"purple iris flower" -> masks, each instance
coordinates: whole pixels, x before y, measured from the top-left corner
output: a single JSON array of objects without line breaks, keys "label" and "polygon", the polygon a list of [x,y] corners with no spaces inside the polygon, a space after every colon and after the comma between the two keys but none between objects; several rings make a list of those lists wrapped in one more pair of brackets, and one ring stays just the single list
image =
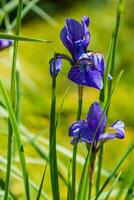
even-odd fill
[{"label": "purple iris flower", "polygon": [[[115,130],[115,133],[103,133],[104,130],[106,126],[106,117],[105,113],[104,115],[100,123],[100,125],[99,122],[101,117],[103,113],[103,110],[99,104],[99,103],[96,102],[92,104],[87,114],[86,120],[79,120],[73,123],[72,124],[69,129],[69,136],[73,137],[72,144],[75,137],[78,141],[79,142],[84,142],[90,144],[93,142],[93,147],[96,148],[97,142],[100,140],[104,141],[102,142],[116,138],[123,139],[125,136],[124,127],[125,129],[124,123],[120,120],[118,120],[111,125],[110,128]],[[99,126],[97,130],[97,127],[99,123]]]},{"label": "purple iris flower", "polygon": [[[60,36],[61,39],[64,45],[68,50],[71,54],[71,56],[70,60],[67,59],[70,63],[71,64],[71,68],[68,74],[68,78],[72,81],[78,84],[86,86],[93,87],[100,90],[103,88],[103,78],[105,70],[105,63],[104,58],[102,54],[98,53],[89,52],[87,49],[88,45],[90,41],[90,34],[88,28],[90,22],[89,17],[85,16],[82,19],[82,23],[80,23],[73,19],[69,18],[66,20],[66,24],[61,31]],[[60,60],[62,59],[66,59],[66,56],[67,55],[61,55],[60,57],[59,53],[57,57],[58,61],[58,62],[55,63],[56,71],[56,75],[59,75],[58,74],[61,69],[62,65]],[[54,63],[54,59],[53,58],[50,62],[50,72],[51,76],[53,76],[54,66],[53,61]]]},{"label": "purple iris flower", "polygon": [[73,59],[77,60],[82,54],[87,52],[87,48],[90,41],[90,34],[88,30],[89,22],[90,22],[89,17],[85,16],[82,19],[82,24],[73,19],[69,18],[66,21],[66,25],[61,31],[61,32],[60,36],[62,41],[64,45],[69,51],[71,54],[73,58]]},{"label": "purple iris flower", "polygon": [[12,41],[10,40],[0,39],[0,50],[2,50],[10,46],[11,44],[12,46]]}]

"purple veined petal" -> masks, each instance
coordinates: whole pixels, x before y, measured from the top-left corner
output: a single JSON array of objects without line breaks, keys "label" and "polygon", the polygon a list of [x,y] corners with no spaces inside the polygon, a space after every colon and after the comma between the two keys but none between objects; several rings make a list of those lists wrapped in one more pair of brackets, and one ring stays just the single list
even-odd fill
[{"label": "purple veined petal", "polygon": [[72,66],[68,74],[68,77],[69,79],[77,84],[83,85],[96,88],[97,89],[101,90],[103,87],[103,82],[100,72],[99,72],[91,67],[87,66],[88,67],[78,66]]},{"label": "purple veined petal", "polygon": [[4,49],[12,45],[12,41],[10,40],[0,39],[0,50]]},{"label": "purple veined petal", "polygon": [[118,138],[119,139],[123,139],[125,136],[123,132],[121,133],[123,134],[117,133],[105,133],[100,135],[99,140],[107,141],[113,139]]},{"label": "purple veined petal", "polygon": [[90,21],[90,20],[88,16],[84,16],[82,17],[82,21],[88,28]]},{"label": "purple veined petal", "polygon": [[117,120],[117,121],[113,123],[110,127],[110,129],[113,129],[117,131],[116,133],[109,133],[101,134],[99,139],[102,140],[106,141],[112,139],[116,138],[121,139],[123,139],[125,136],[125,130],[124,132],[125,127],[124,123],[120,120]]},{"label": "purple veined petal", "polygon": [[68,18],[66,21],[67,36],[68,35],[70,41],[73,43],[76,41],[81,40],[79,39],[83,39],[83,28],[81,24],[77,21],[71,18]]},{"label": "purple veined petal", "polygon": [[124,123],[120,120],[118,120],[114,122],[110,127],[110,129],[114,129],[118,132],[117,133],[121,135],[122,138],[124,136],[125,138],[125,132],[124,131],[125,127]]},{"label": "purple veined petal", "polygon": [[56,76],[57,76],[61,69],[62,65],[62,60],[58,58],[57,60],[56,58],[56,62],[54,59],[51,59],[50,64],[50,74],[53,78],[54,74],[54,66],[56,71]]},{"label": "purple veined petal", "polygon": [[78,142],[82,143],[83,142],[90,144],[92,143],[92,142],[94,131],[92,128],[93,127],[90,127],[87,121],[83,120],[77,120],[79,121],[75,122],[70,126],[69,131],[69,136],[73,137],[72,141],[71,142],[72,145],[74,143],[74,139],[75,137],[78,141]]},{"label": "purple veined petal", "polygon": [[111,129],[120,130],[124,130],[125,128],[125,126],[123,122],[124,121],[118,120],[114,122],[110,127]]},{"label": "purple veined petal", "polygon": [[96,68],[101,74],[102,78],[104,75],[105,69],[105,65],[104,56],[102,54],[98,53],[89,53],[89,58],[94,64]]},{"label": "purple veined petal", "polygon": [[79,60],[81,58],[82,54],[85,54],[87,46],[85,45],[85,41],[83,40],[78,40],[80,41],[76,41],[74,44],[74,51],[73,56],[75,60]]},{"label": "purple veined petal", "polygon": [[74,52],[74,50],[73,43],[68,39],[67,30],[65,26],[61,31],[60,34],[61,41],[62,41],[64,45],[72,55]]},{"label": "purple veined petal", "polygon": [[88,127],[88,123],[84,120],[79,120],[73,123],[72,124],[69,128],[69,136],[76,138],[79,140],[80,139],[80,135],[83,133],[84,134],[88,134],[89,130]]},{"label": "purple veined petal", "polygon": [[[87,114],[87,119],[88,123],[92,128],[94,131],[95,132],[100,120],[103,113],[103,109],[101,107],[98,102],[94,102],[91,106]],[[100,135],[103,131],[106,126],[106,115],[104,114],[103,118],[100,123],[98,130],[95,137],[96,139],[97,142],[98,140]]]}]

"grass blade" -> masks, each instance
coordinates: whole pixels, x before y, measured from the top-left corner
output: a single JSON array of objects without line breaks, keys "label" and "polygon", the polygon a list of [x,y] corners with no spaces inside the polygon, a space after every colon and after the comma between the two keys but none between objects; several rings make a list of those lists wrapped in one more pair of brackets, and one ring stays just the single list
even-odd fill
[{"label": "grass blade", "polygon": [[23,178],[25,189],[26,195],[28,200],[30,199],[29,196],[29,189],[28,174],[27,170],[25,157],[24,152],[23,146],[21,140],[20,133],[16,120],[13,109],[12,108],[9,98],[7,95],[6,91],[5,90],[1,81],[0,82],[0,91],[5,102],[7,109],[9,113],[9,117],[11,122],[12,128],[14,132],[16,140],[18,150],[20,161],[21,166],[22,168]]},{"label": "grass blade", "polygon": [[113,183],[106,196],[104,200],[108,200],[114,188],[114,187],[118,181],[120,177],[121,173],[121,171],[116,178]]},{"label": "grass blade", "polygon": [[97,200],[105,188],[114,176],[115,174],[122,164],[127,158],[129,154],[133,151],[134,147],[134,143],[131,145],[130,145],[124,154],[115,167],[109,176],[106,180],[104,184],[102,186],[100,190],[97,195],[96,194],[95,200]]},{"label": "grass blade", "polygon": [[71,200],[72,189],[71,184],[72,176],[71,178],[72,174],[72,161],[71,159],[68,167],[68,183],[67,196],[67,200]]},{"label": "grass blade", "polygon": [[132,200],[134,196],[134,177],[129,187],[126,195],[124,199],[125,200]]},{"label": "grass blade", "polygon": [[50,25],[54,26],[54,27],[58,25],[58,23],[49,15],[42,9],[36,5],[34,5],[32,9],[34,12],[44,20],[48,22]]},{"label": "grass blade", "polygon": [[50,41],[42,39],[37,39],[35,38],[22,36],[16,35],[5,33],[0,33],[0,38],[3,39],[8,39],[18,41],[33,42],[39,42],[50,43]]},{"label": "grass blade", "polygon": [[45,167],[42,178],[40,186],[38,192],[36,199],[37,200],[41,199],[40,198],[43,185],[44,180],[47,167],[47,163],[46,163]]}]

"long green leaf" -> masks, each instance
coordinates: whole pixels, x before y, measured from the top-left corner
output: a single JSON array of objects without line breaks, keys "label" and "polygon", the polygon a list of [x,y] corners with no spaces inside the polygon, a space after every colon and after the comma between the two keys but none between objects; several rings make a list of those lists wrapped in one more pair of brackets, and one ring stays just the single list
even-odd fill
[{"label": "long green leaf", "polygon": [[[11,176],[12,176],[16,179],[21,181],[22,180],[22,176],[20,171],[17,167],[13,165],[11,168],[12,172]],[[6,172],[5,166],[7,162],[5,158],[1,157],[0,156],[0,160],[3,165],[3,167],[1,164],[0,169],[1,170],[4,172]],[[38,192],[38,186],[33,180],[29,179],[29,183],[32,188],[37,192]],[[41,194],[44,199],[46,200],[50,200],[50,198],[47,193],[46,193],[42,190]]]},{"label": "long green leaf", "polygon": [[0,38],[3,39],[8,39],[18,41],[34,42],[39,42],[50,43],[50,41],[49,40],[39,39],[34,38],[30,37],[16,35],[4,33],[0,33]]},{"label": "long green leaf", "polygon": [[71,196],[72,190],[71,192],[72,189],[71,184],[72,176],[71,178],[72,174],[72,171],[71,173],[72,167],[72,161],[71,159],[68,167],[68,182],[67,195],[67,200],[71,200]]},{"label": "long green leaf", "polygon": [[0,91],[3,98],[5,102],[7,109],[9,113],[9,117],[11,122],[12,128],[14,132],[16,140],[18,151],[20,160],[21,168],[22,166],[23,179],[26,193],[27,197],[28,200],[29,198],[29,189],[28,176],[28,172],[27,170],[25,157],[24,152],[23,146],[21,140],[20,133],[16,120],[15,115],[13,110],[8,96],[5,90],[1,81],[0,82]]},{"label": "long green leaf", "polygon": [[121,173],[122,172],[120,172],[114,181],[106,196],[104,200],[108,200],[110,196],[113,191],[114,188],[120,177]]}]

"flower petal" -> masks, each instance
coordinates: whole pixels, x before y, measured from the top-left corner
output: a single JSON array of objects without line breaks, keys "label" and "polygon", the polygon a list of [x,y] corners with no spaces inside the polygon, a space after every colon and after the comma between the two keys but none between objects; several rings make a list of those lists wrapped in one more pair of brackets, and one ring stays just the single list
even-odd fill
[{"label": "flower petal", "polygon": [[92,60],[90,61],[94,63],[94,65],[99,72],[100,72],[102,77],[104,76],[105,69],[105,65],[104,56],[102,54],[98,53],[89,53],[89,59]]},{"label": "flower petal", "polygon": [[1,50],[10,46],[11,44],[12,46],[12,41],[10,40],[0,39],[0,50]]},{"label": "flower petal", "polygon": [[67,30],[65,26],[61,31],[60,34],[61,41],[62,41],[64,45],[68,50],[72,55],[74,52],[74,50],[73,43],[68,39],[67,34]]},{"label": "flower petal", "polygon": [[54,74],[54,66],[56,71],[56,72],[55,76],[56,74],[56,77],[61,69],[62,65],[62,60],[59,58],[55,60],[53,59],[50,60],[50,73],[53,78]]},{"label": "flower petal", "polygon": [[68,74],[68,78],[74,82],[78,84],[87,86],[96,88],[97,89],[101,90],[103,87],[103,83],[102,78],[100,72],[99,72],[93,68],[88,66],[87,67],[83,66],[72,66]]},{"label": "flower petal", "polygon": [[[87,117],[88,124],[91,126],[94,131],[93,135],[94,134],[95,134],[96,129],[103,113],[103,109],[101,107],[98,102],[96,102],[92,104],[88,112]],[[98,130],[95,137],[95,139],[97,142],[100,135],[103,131],[106,125],[106,115],[104,114],[103,118],[100,123]]]},{"label": "flower petal", "polygon": [[85,16],[84,15],[82,19],[83,31],[84,35],[83,44],[85,47],[86,49],[90,41],[90,34],[88,28],[90,22],[89,17]]},{"label": "flower petal", "polygon": [[71,143],[73,144],[74,140],[75,137],[78,141],[79,142],[83,142],[91,144],[92,142],[93,136],[93,132],[92,127],[89,127],[89,125],[87,121],[83,120],[77,120],[79,121],[75,122],[70,126],[69,131],[69,136],[73,137],[73,139]]},{"label": "flower petal", "polygon": [[66,21],[66,26],[61,30],[60,37],[64,45],[69,51],[72,55],[72,56],[76,61],[81,55],[81,54],[86,52],[88,44],[89,44],[90,38],[90,34],[88,28],[89,22],[89,18],[86,16],[85,15],[82,19],[82,24],[73,19],[69,18]]},{"label": "flower petal", "polygon": [[69,128],[69,136],[71,136],[78,139],[79,141],[80,137],[80,136],[83,132],[83,134],[88,132],[89,131],[88,128],[88,123],[86,121],[82,120],[79,120],[73,123],[72,124]]},{"label": "flower petal", "polygon": [[68,18],[66,21],[66,23],[67,35],[69,39],[72,43],[81,39],[83,39],[83,28],[81,24],[77,21],[71,18]]},{"label": "flower petal", "polygon": [[114,133],[111,133],[107,134],[109,133],[101,134],[99,139],[102,140],[106,141],[112,139],[116,138],[121,139],[123,139],[125,136],[125,132],[124,131],[125,127],[124,123],[120,120],[117,120],[117,121],[113,123],[110,127],[112,129],[114,129],[118,132]]}]

